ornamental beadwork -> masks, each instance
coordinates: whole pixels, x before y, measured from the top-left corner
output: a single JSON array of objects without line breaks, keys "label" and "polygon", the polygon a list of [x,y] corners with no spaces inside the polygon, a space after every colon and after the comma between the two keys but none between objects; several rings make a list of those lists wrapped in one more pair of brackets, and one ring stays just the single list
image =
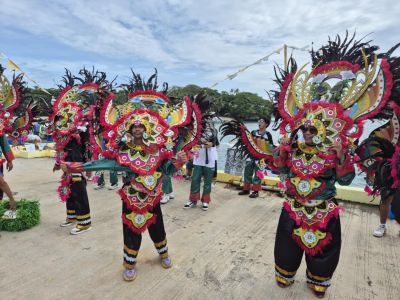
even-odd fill
[{"label": "ornamental beadwork", "polygon": [[300,227],[301,228],[294,229],[294,234],[299,237],[304,245],[305,246],[310,249],[314,248],[318,245],[320,241],[325,239],[327,234],[326,232],[323,232],[319,230],[304,229]]}]

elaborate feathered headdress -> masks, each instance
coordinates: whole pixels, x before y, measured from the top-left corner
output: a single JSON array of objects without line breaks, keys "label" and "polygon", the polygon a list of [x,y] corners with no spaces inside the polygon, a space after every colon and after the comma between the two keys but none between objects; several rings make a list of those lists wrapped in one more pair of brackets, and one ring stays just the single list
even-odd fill
[{"label": "elaborate feathered headdress", "polygon": [[[357,41],[354,34],[351,38],[347,33],[343,40],[338,36],[316,51],[311,51],[312,67],[311,71],[306,71],[306,64],[297,70],[295,62],[291,59],[290,71],[279,70],[276,82],[278,82],[280,88],[276,95],[277,109],[275,113],[282,119],[280,124],[281,132],[285,135],[292,137],[296,135],[298,131],[306,127],[313,127],[316,133],[312,140],[316,145],[321,163],[314,161],[310,163],[302,159],[296,160],[296,154],[293,161],[302,171],[298,176],[305,177],[317,170],[316,175],[320,174],[325,168],[319,167],[322,163],[326,166],[333,165],[333,156],[330,158],[329,149],[334,143],[340,143],[343,148],[355,149],[357,140],[362,134],[364,121],[384,118],[389,120],[393,115],[391,99],[400,93],[400,83],[398,79],[400,75],[399,59],[391,56],[396,46],[386,53],[377,54],[378,46],[370,45],[370,41]],[[363,143],[363,149],[368,144]],[[357,150],[365,154],[368,152]]]},{"label": "elaborate feathered headdress", "polygon": [[73,136],[77,136],[77,131],[79,126],[86,127],[86,122],[93,119],[95,110],[100,107],[104,100],[109,94],[112,87],[113,83],[108,81],[104,72],[95,71],[93,67],[92,73],[84,68],[79,73],[80,76],[74,76],[68,69],[62,80],[63,84],[59,85],[61,90],[59,95],[53,105],[53,112],[49,119],[52,124],[52,132],[53,136],[57,142],[57,147],[62,148],[68,143]]},{"label": "elaborate feathered headdress", "polygon": [[317,130],[314,141],[320,151],[324,152],[334,143],[341,143],[345,147],[354,139],[360,137],[362,130],[362,121],[373,118],[382,110],[389,99],[393,85],[392,75],[388,59],[384,57],[378,58],[376,46],[370,46],[368,42],[361,42],[354,40],[354,36],[349,39],[347,35],[343,42],[338,35],[335,40],[329,40],[327,45],[323,46],[317,51],[312,51],[312,70],[308,72],[305,65],[295,72],[286,74],[279,93],[279,113],[283,120],[281,126],[283,133],[290,135],[302,127],[314,126]]},{"label": "elaborate feathered headdress", "polygon": [[[122,86],[128,94],[128,101],[119,105],[114,105],[113,101],[113,97],[109,97],[104,106],[101,113],[101,119],[102,125],[108,131],[104,137],[107,141],[107,147],[103,152],[103,156],[117,158],[120,164],[126,165],[130,167],[136,172],[143,175],[144,174],[153,172],[165,158],[172,157],[173,153],[178,150],[185,149],[192,140],[190,139],[183,143],[179,143],[179,149],[176,146],[178,142],[179,129],[191,123],[193,112],[199,116],[197,105],[192,105],[190,99],[186,97],[176,105],[171,105],[170,101],[166,94],[168,86],[165,82],[161,91],[157,91],[157,71],[146,81],[138,74],[132,72],[133,76],[129,83]],[[145,132],[143,136],[143,141],[145,145],[143,152],[152,153],[152,155],[140,155],[136,153],[133,157],[127,151],[126,155],[121,154],[120,142],[125,139],[132,125],[138,123],[142,124],[145,128]]]},{"label": "elaborate feathered headdress", "polygon": [[25,96],[26,84],[23,80],[23,74],[15,75],[14,73],[12,82],[11,83],[4,73],[5,69],[0,65],[0,135],[9,134],[9,136],[12,140],[16,140],[28,134],[29,129],[31,126],[32,118],[32,109],[34,106],[34,102],[30,101],[26,106],[23,112],[17,113],[17,109],[20,107],[22,100]]}]

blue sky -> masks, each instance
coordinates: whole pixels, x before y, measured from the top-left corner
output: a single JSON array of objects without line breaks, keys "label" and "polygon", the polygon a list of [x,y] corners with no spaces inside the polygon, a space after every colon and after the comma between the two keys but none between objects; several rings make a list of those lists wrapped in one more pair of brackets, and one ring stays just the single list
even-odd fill
[{"label": "blue sky", "polygon": [[[0,50],[16,62],[19,66],[44,87],[54,87],[64,73],[64,68],[68,68],[75,72],[83,66],[90,67],[94,65],[97,69],[105,71],[111,77],[118,75],[118,83],[125,83],[132,67],[147,78],[155,67],[159,70],[159,81],[166,81],[171,85],[183,86],[192,83],[202,86],[208,86],[277,49],[284,43],[301,47],[313,43],[317,47],[326,41],[328,36],[344,33],[346,29],[357,32],[358,38],[367,34],[384,51],[400,41],[398,32],[400,8],[396,1],[314,1],[292,1],[246,0],[215,1],[151,0],[144,1],[122,0],[107,1],[77,0],[51,1],[47,0],[0,0]],[[273,63],[283,63],[283,57],[274,54],[268,62],[255,66],[231,81],[225,81],[216,87],[220,90],[228,90],[232,88],[253,92],[265,96],[264,90],[272,88]],[[307,62],[308,54],[303,52],[293,52],[299,63]]]}]

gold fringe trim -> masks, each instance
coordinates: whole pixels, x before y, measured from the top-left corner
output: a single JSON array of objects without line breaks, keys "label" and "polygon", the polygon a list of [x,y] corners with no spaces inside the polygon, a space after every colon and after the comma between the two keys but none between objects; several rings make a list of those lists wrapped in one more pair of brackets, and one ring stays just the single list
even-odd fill
[{"label": "gold fringe trim", "polygon": [[129,254],[132,255],[134,255],[136,257],[138,253],[138,251],[134,250],[133,250],[129,248],[125,245],[124,246],[124,251]]},{"label": "gold fringe trim", "polygon": [[167,243],[167,239],[164,239],[163,241],[156,243],[154,243],[155,247],[158,248],[166,245]]},{"label": "gold fringe trim", "polygon": [[314,279],[318,281],[326,281],[331,279],[331,277],[324,277],[316,276],[310,273],[311,272],[307,270],[307,275],[312,279]]},{"label": "gold fringe trim", "polygon": [[128,263],[124,261],[123,264],[124,268],[132,270],[133,269],[135,269],[136,263],[132,264],[128,264]]},{"label": "gold fringe trim", "polygon": [[86,225],[82,226],[84,225],[78,225],[80,224],[76,225],[76,229],[77,228],[81,230],[85,230],[89,228],[90,226],[91,228],[91,224]]},{"label": "gold fringe trim", "polygon": [[286,276],[293,276],[297,273],[295,272],[289,272],[281,268],[277,265],[275,263],[275,268],[276,268],[278,272]]},{"label": "gold fringe trim", "polygon": [[308,284],[308,287],[313,290],[317,292],[326,292],[327,288],[327,287],[317,285],[313,284]]},{"label": "gold fringe trim", "polygon": [[77,212],[74,210],[67,210],[67,214],[74,214]]},{"label": "gold fringe trim", "polygon": [[168,257],[169,256],[168,251],[167,252],[160,254],[160,257],[163,259]]},{"label": "gold fringe trim", "polygon": [[90,212],[89,214],[83,215],[77,215],[77,219],[79,220],[86,219],[90,218]]},{"label": "gold fringe trim", "polygon": [[294,283],[292,282],[290,282],[278,276],[275,276],[276,281],[286,286],[289,286]]}]

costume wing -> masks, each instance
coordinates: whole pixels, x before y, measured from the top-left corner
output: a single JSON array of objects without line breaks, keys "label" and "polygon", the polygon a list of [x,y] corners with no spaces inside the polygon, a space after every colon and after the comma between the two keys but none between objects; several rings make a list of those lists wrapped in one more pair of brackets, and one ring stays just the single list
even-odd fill
[{"label": "costume wing", "polygon": [[236,120],[231,120],[233,121],[226,122],[221,126],[220,130],[222,134],[223,138],[230,135],[235,137],[231,140],[236,142],[233,146],[237,154],[239,153],[241,157],[246,157],[254,159],[265,159],[272,162],[273,157],[273,153],[274,147],[269,141],[263,138],[253,135],[247,128],[244,124]]},{"label": "costume wing", "polygon": [[22,137],[23,137],[29,134],[29,129],[31,128],[32,124],[33,117],[32,114],[32,108],[28,107],[24,115],[20,116],[16,118],[15,119],[12,125],[12,132],[9,133],[9,138],[15,142]]}]

